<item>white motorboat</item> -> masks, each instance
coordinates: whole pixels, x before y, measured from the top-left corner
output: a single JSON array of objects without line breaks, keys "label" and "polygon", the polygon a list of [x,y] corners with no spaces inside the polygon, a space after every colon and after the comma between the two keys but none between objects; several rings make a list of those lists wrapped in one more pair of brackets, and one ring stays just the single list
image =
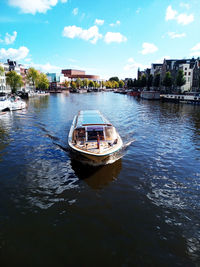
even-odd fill
[{"label": "white motorboat", "polygon": [[10,101],[6,95],[2,95],[4,96],[0,96],[0,111],[8,110],[8,109],[10,106]]},{"label": "white motorboat", "polygon": [[0,111],[8,111],[6,110],[10,111],[19,110],[26,108],[27,106],[26,102],[22,100],[19,96],[11,96],[9,97],[5,96],[0,98]]},{"label": "white motorboat", "polygon": [[85,110],[83,111],[79,111],[78,115],[75,116],[69,133],[68,139],[68,143],[71,149],[76,152],[80,154],[90,160],[97,163],[102,163],[106,160],[116,152],[122,148],[123,144],[122,140],[120,136],[113,125],[97,110]]}]

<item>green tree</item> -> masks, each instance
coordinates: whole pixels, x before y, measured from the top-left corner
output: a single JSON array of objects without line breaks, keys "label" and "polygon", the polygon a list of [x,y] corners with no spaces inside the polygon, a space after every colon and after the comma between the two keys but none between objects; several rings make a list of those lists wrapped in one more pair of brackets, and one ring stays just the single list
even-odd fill
[{"label": "green tree", "polygon": [[147,81],[146,76],[144,73],[141,78],[141,87],[145,87],[147,85]]},{"label": "green tree", "polygon": [[88,88],[89,82],[89,80],[88,79],[84,79],[83,82],[83,86],[87,88]]},{"label": "green tree", "polygon": [[66,80],[65,80],[63,84],[66,88],[68,88],[70,84],[70,82]]},{"label": "green tree", "polygon": [[4,69],[1,65],[0,67],[0,76],[3,76],[4,74]]},{"label": "green tree", "polygon": [[18,88],[22,86],[23,84],[22,77],[19,75],[14,71],[8,71],[10,72],[6,73],[6,82],[11,88],[12,93],[16,93],[17,89]]},{"label": "green tree", "polygon": [[150,87],[152,87],[153,80],[153,76],[154,75],[150,74],[147,79],[147,87],[149,91],[150,89]]},{"label": "green tree", "polygon": [[171,87],[173,83],[172,77],[170,72],[168,70],[168,73],[167,71],[163,80],[163,85],[166,87],[171,89]]},{"label": "green tree", "polygon": [[106,88],[112,88],[112,82],[110,81],[106,81],[105,84]]},{"label": "green tree", "polygon": [[119,82],[119,86],[120,88],[124,88],[124,83],[121,79]]},{"label": "green tree", "polygon": [[39,73],[36,69],[32,68],[29,68],[26,76],[26,80],[30,83],[32,83],[33,86],[35,86],[37,82],[37,80],[39,77]]},{"label": "green tree", "polygon": [[72,81],[71,82],[71,87],[72,89],[76,89],[77,87],[76,82]]},{"label": "green tree", "polygon": [[111,80],[112,88],[119,88],[119,83],[118,82],[113,80],[112,82]]},{"label": "green tree", "polygon": [[79,90],[82,85],[83,84],[80,78],[79,77],[76,81],[76,85]]},{"label": "green tree", "polygon": [[160,86],[160,73],[157,73],[154,78],[153,82],[153,86],[157,88]]},{"label": "green tree", "polygon": [[47,74],[42,73],[41,72],[37,78],[36,84],[38,89],[45,90],[47,90],[49,87],[49,81],[46,75]]},{"label": "green tree", "polygon": [[179,88],[179,91],[181,91],[181,86],[182,86],[186,83],[186,79],[185,79],[183,70],[179,70],[177,75],[176,78],[176,84]]},{"label": "green tree", "polygon": [[94,88],[95,86],[94,81],[90,80],[88,85],[90,89],[91,88]]},{"label": "green tree", "polygon": [[116,77],[112,77],[108,80],[110,81],[114,81],[119,82],[119,78],[115,76]]}]

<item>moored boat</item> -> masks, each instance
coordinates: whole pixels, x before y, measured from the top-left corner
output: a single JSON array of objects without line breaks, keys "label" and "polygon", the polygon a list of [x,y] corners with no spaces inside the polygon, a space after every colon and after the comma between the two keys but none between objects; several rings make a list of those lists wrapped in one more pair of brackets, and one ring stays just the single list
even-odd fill
[{"label": "moored boat", "polygon": [[68,139],[68,143],[71,149],[76,152],[79,153],[86,158],[94,162],[99,163],[103,163],[111,156],[115,153],[122,148],[123,144],[122,140],[120,136],[113,125],[97,110],[82,110],[84,111],[79,111],[78,115],[75,116],[70,130]]},{"label": "moored boat", "polygon": [[22,100],[19,96],[11,96],[9,97],[5,95],[5,96],[0,98],[0,111],[9,111],[20,110],[26,108],[27,106],[26,102]]},{"label": "moored boat", "polygon": [[142,91],[140,95],[140,96],[142,99],[151,100],[159,100],[160,98],[160,92],[156,91]]}]

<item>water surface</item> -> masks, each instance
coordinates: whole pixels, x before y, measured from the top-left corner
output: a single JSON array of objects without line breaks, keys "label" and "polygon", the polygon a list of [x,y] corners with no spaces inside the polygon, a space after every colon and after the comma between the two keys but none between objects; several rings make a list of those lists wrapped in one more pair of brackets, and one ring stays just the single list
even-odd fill
[{"label": "water surface", "polygon": [[[88,94],[60,94],[30,99],[26,110],[7,113],[0,116],[0,262],[2,266],[126,266],[199,266],[200,260],[200,107],[196,106],[136,100],[132,97],[110,93],[92,93]],[[117,128],[125,144],[130,144],[123,152],[123,157],[112,164],[101,167],[89,167],[72,159],[68,150],[67,139],[73,117],[82,109],[99,109]]]}]

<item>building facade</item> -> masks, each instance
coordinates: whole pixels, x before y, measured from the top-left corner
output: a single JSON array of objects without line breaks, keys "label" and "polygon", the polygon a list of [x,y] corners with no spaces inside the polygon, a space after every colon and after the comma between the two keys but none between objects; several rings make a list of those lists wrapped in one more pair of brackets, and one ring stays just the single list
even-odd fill
[{"label": "building facade", "polygon": [[92,80],[95,81],[99,81],[100,79],[100,77],[96,75],[88,75],[84,72],[86,71],[79,70],[69,69],[63,69],[62,72],[63,75],[64,73],[64,76],[69,78],[72,81],[74,81],[79,78],[83,80],[84,79]]}]

